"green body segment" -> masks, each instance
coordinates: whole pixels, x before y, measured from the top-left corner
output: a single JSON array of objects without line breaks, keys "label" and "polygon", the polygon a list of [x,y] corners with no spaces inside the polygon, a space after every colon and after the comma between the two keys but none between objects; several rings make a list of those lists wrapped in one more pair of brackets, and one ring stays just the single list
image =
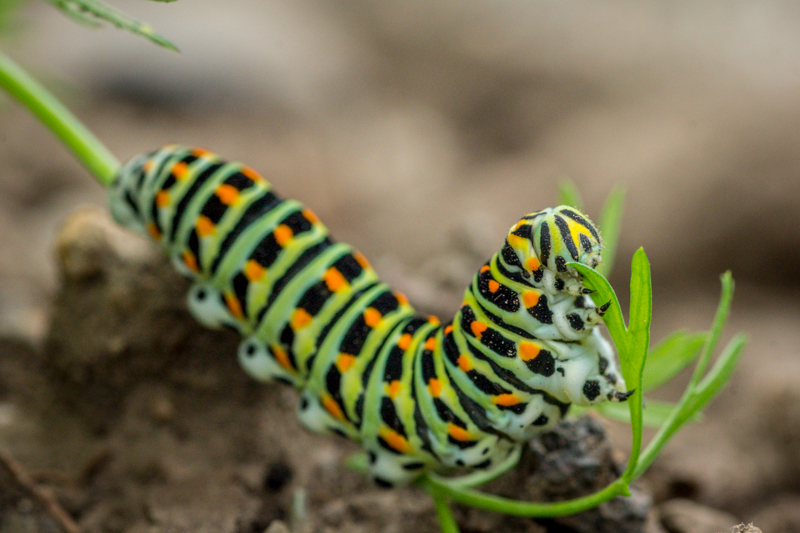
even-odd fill
[{"label": "green body segment", "polygon": [[373,478],[382,485],[405,484],[427,469],[487,468],[502,461],[521,441],[561,420],[570,403],[589,404],[604,400],[623,400],[627,397],[610,348],[594,327],[604,310],[594,308],[583,292],[579,277],[564,266],[570,260],[595,266],[600,257],[600,238],[591,222],[575,210],[563,207],[526,215],[511,229],[502,249],[481,268],[465,292],[465,302],[450,322],[416,314],[403,295],[382,284],[364,257],[346,244],[333,242],[315,215],[297,201],[278,198],[268,182],[247,166],[226,162],[205,150],[170,145],[132,160],[121,169],[110,191],[112,213],[119,222],[146,232],[161,243],[178,270],[195,280],[189,294],[189,309],[200,322],[210,327],[233,326],[244,338],[238,352],[242,367],[259,380],[282,379],[301,390],[300,420],[311,429],[338,433],[360,442],[369,453]]}]

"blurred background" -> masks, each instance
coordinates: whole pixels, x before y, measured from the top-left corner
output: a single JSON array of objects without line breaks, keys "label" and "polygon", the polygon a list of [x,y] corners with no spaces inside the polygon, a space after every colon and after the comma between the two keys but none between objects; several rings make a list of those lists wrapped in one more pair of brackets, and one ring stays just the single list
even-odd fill
[{"label": "blurred background", "polygon": [[[202,146],[255,167],[286,196],[299,198],[318,214],[338,239],[352,243],[370,258],[380,273],[426,311],[451,314],[475,269],[498,248],[508,227],[522,214],[558,203],[558,183],[570,179],[580,189],[588,215],[597,218],[606,195],[619,184],[627,191],[620,249],[612,282],[625,299],[631,253],[641,245],[650,256],[655,286],[655,339],[677,328],[704,329],[711,323],[722,270],[731,269],[738,286],[729,331],[746,331],[752,339],[733,385],[712,408],[709,425],[693,427],[672,449],[672,483],[686,481],[699,499],[745,518],[764,511],[778,495],[800,504],[799,438],[800,411],[800,330],[797,326],[800,268],[800,3],[793,0],[679,0],[576,2],[466,0],[445,2],[357,0],[340,4],[316,0],[183,0],[173,4],[120,0],[113,4],[150,24],[181,48],[177,55],[114,28],[93,31],[74,23],[42,1],[29,0],[8,20],[1,47],[54,90],[121,160],[171,141]],[[6,97],[0,97],[0,332],[36,341],[46,332],[49,304],[58,284],[51,244],[64,216],[83,204],[104,205],[104,192],[41,125]],[[716,415],[721,421],[713,438],[733,442],[722,455],[685,453],[707,447]],[[749,440],[733,436],[744,427],[755,435]],[[764,479],[746,489],[753,474]]]}]

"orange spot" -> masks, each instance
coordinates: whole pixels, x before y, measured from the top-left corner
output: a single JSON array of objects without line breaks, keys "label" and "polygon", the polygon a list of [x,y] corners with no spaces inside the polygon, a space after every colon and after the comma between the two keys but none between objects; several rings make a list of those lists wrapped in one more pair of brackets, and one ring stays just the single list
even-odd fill
[{"label": "orange spot", "polygon": [[459,357],[457,361],[459,367],[462,371],[467,372],[473,369],[473,366],[470,360],[467,356],[462,354]]},{"label": "orange spot", "polygon": [[266,269],[255,260],[251,259],[246,262],[244,269],[244,273],[249,282],[257,282],[262,281],[266,274]]},{"label": "orange spot", "polygon": [[426,341],[423,347],[427,350],[432,351],[435,349],[436,345],[436,341],[435,337],[429,337]]},{"label": "orange spot", "polygon": [[196,230],[200,238],[205,237],[214,233],[215,229],[215,225],[209,218],[204,215],[200,215],[197,219],[196,224]]},{"label": "orange spot", "polygon": [[481,273],[486,273],[484,272],[490,271],[490,266],[488,265],[483,265],[480,270]]},{"label": "orange spot", "polygon": [[187,177],[187,173],[188,167],[186,163],[181,161],[173,165],[172,169],[172,173],[178,181],[185,179]]},{"label": "orange spot", "polygon": [[473,436],[469,431],[454,424],[450,422],[447,432],[453,439],[461,441],[467,441],[472,440]]},{"label": "orange spot", "polygon": [[159,240],[161,239],[161,234],[158,228],[155,224],[151,222],[152,223],[148,223],[146,228],[148,233],[149,233],[154,239]]},{"label": "orange spot", "polygon": [[524,291],[522,295],[523,303],[526,308],[530,308],[535,307],[538,303],[540,295],[539,291]]},{"label": "orange spot", "polygon": [[263,177],[250,167],[244,165],[239,172],[244,175],[248,178],[257,183],[263,182],[265,181]]},{"label": "orange spot", "polygon": [[492,397],[492,401],[495,405],[506,406],[511,406],[519,404],[519,399],[516,395],[512,394],[501,394]]},{"label": "orange spot", "polygon": [[410,345],[412,341],[412,336],[410,333],[406,333],[402,335],[398,341],[398,347],[405,351],[406,350],[407,350]]},{"label": "orange spot", "polygon": [[242,308],[240,303],[233,293],[225,293],[225,299],[226,305],[229,310],[234,317],[239,318],[243,318],[243,313]]},{"label": "orange spot", "polygon": [[489,327],[485,324],[476,320],[470,324],[470,328],[474,336],[479,340],[481,339],[483,332]]},{"label": "orange spot", "polygon": [[523,361],[529,361],[535,359],[539,354],[541,350],[538,346],[532,343],[522,342],[519,347],[519,351],[520,357]]},{"label": "orange spot", "polygon": [[453,329],[453,328],[452,324],[448,324],[445,328],[444,330],[444,334],[447,335],[451,333]]},{"label": "orange spot", "polygon": [[239,190],[235,187],[231,185],[227,184],[221,184],[216,189],[215,193],[223,204],[230,206],[234,205],[237,201],[239,197]]},{"label": "orange spot", "polygon": [[146,172],[150,172],[148,171],[152,170],[154,163],[152,159],[148,159],[144,164],[143,166],[143,170]]},{"label": "orange spot", "polygon": [[274,231],[274,235],[277,242],[281,247],[285,247],[288,243],[293,237],[293,232],[291,228],[284,224],[280,224]]},{"label": "orange spot", "polygon": [[392,292],[397,299],[399,304],[399,305],[403,306],[408,304],[408,300],[406,296],[402,292],[396,291]]},{"label": "orange spot", "polygon": [[500,285],[496,280],[489,280],[488,284],[489,292],[494,293],[499,289]]},{"label": "orange spot", "polygon": [[372,307],[368,307],[364,312],[363,315],[367,326],[374,328],[381,322],[382,316],[380,312]]},{"label": "orange spot", "polygon": [[296,331],[306,326],[311,322],[313,318],[305,309],[301,308],[296,308],[292,314],[292,317],[290,322],[292,329]]},{"label": "orange spot", "polygon": [[295,371],[289,360],[287,352],[280,347],[281,346],[273,345],[271,347],[272,353],[274,357],[281,366],[290,371]]},{"label": "orange spot", "polygon": [[340,373],[344,373],[350,368],[352,367],[355,362],[356,358],[354,355],[344,353],[340,353],[337,357],[336,363],[335,363]]},{"label": "orange spot", "polygon": [[525,263],[526,268],[531,271],[535,271],[539,269],[541,265],[537,257],[532,256],[527,259]]},{"label": "orange spot", "polygon": [[199,272],[199,269],[196,258],[192,252],[187,250],[182,253],[182,259],[185,265],[191,270],[195,272]]},{"label": "orange spot", "polygon": [[385,426],[381,426],[379,430],[379,436],[392,448],[402,454],[408,453],[411,449],[408,440],[397,432]]},{"label": "orange spot", "polygon": [[332,292],[338,292],[344,289],[349,285],[347,281],[340,271],[334,267],[329,267],[322,277],[328,289]]},{"label": "orange spot", "polygon": [[435,398],[438,398],[441,392],[442,385],[440,381],[435,378],[431,378],[428,383],[428,390],[431,396]]},{"label": "orange spot", "polygon": [[320,222],[318,218],[314,212],[307,208],[304,208],[302,211],[303,216],[312,224],[316,224]]},{"label": "orange spot", "polygon": [[327,393],[323,392],[321,395],[321,402],[324,408],[335,418],[339,420],[345,420],[344,414],[341,408],[331,396]]},{"label": "orange spot", "polygon": [[164,190],[160,190],[156,195],[156,199],[155,197],[157,207],[162,208],[171,204],[171,199],[168,191]]},{"label": "orange spot", "polygon": [[202,148],[193,148],[191,154],[195,157],[203,157],[209,155],[211,155],[211,152]]},{"label": "orange spot", "polygon": [[356,260],[363,269],[367,269],[371,268],[369,263],[365,256],[359,252],[355,251],[353,255]]},{"label": "orange spot", "polygon": [[440,323],[440,321],[438,317],[432,315],[428,317],[428,323],[432,324],[433,325],[439,325]]},{"label": "orange spot", "polygon": [[388,385],[387,389],[388,395],[393,399],[398,395],[402,388],[402,383],[398,380],[394,380]]}]

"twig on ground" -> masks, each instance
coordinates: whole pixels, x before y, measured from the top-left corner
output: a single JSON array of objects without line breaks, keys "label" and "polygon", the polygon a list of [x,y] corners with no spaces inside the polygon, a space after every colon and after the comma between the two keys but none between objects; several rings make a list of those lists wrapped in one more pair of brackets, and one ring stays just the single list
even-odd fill
[{"label": "twig on ground", "polygon": [[36,485],[34,481],[24,468],[8,454],[0,449],[0,468],[4,469],[21,490],[39,503],[47,514],[52,518],[65,533],[81,533],[81,529],[77,524],[56,499],[50,490]]}]

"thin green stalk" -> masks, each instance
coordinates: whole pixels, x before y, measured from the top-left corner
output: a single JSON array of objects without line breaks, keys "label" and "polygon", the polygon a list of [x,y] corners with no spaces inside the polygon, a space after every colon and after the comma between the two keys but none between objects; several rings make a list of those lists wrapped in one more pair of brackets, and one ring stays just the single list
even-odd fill
[{"label": "thin green stalk", "polygon": [[69,148],[78,159],[102,184],[107,185],[111,182],[120,164],[110,151],[62,104],[45,88],[5,54],[0,51],[0,85],[24,105]]},{"label": "thin green stalk", "polygon": [[716,347],[729,314],[735,285],[730,271],[726,271],[721,277],[722,289],[722,295],[715,316],[709,338],[706,343],[697,363],[696,367],[688,385],[686,390],[691,390],[698,384],[704,373],[710,361]]},{"label": "thin green stalk", "polygon": [[433,499],[436,512],[441,528],[441,533],[459,533],[459,529],[453,516],[448,499],[443,493],[432,486],[426,487],[426,489]]},{"label": "thin green stalk", "polygon": [[488,494],[471,489],[455,488],[426,476],[418,484],[432,494],[436,492],[445,495],[454,501],[474,507],[505,514],[524,517],[552,517],[567,516],[591,509],[616,496],[629,494],[626,484],[621,480],[617,480],[600,491],[584,497],[562,502],[543,503],[525,502]]}]

